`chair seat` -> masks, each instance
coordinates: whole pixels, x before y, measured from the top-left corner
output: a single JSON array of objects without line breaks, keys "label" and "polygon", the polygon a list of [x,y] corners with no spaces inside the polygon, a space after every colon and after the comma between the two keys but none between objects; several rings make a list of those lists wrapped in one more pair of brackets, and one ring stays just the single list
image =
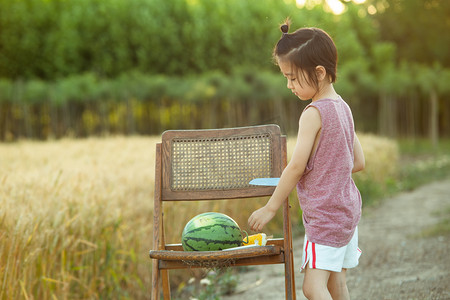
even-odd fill
[{"label": "chair seat", "polygon": [[232,250],[212,251],[183,251],[161,250],[151,250],[149,254],[150,258],[162,260],[177,260],[198,261],[219,260],[236,259],[259,256],[264,256],[277,255],[281,253],[281,247],[274,245],[269,245],[267,246],[261,246],[239,249]]}]

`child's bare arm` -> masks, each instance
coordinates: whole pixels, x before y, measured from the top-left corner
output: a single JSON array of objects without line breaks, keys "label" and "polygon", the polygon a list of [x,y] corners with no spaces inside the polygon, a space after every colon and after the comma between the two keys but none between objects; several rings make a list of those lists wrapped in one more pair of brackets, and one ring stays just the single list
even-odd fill
[{"label": "child's bare arm", "polygon": [[352,170],[352,174],[353,173],[363,170],[365,167],[365,159],[362,147],[356,134],[355,132],[354,141],[354,166]]},{"label": "child's bare arm", "polygon": [[255,211],[250,217],[248,221],[250,228],[256,231],[261,231],[265,224],[271,220],[280,206],[294,188],[302,176],[311,153],[317,134],[321,127],[321,121],[320,114],[316,108],[309,108],[301,115],[299,123],[299,131],[296,145],[289,163],[281,175],[280,181],[273,194],[265,206]]}]

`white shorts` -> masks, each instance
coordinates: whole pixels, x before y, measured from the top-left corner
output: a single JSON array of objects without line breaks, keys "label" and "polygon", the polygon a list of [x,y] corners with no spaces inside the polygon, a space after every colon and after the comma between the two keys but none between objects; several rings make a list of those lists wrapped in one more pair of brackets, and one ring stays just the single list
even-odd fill
[{"label": "white shorts", "polygon": [[305,240],[304,240],[302,261],[301,272],[305,269],[308,264],[308,268],[326,270],[336,272],[341,272],[343,268],[353,268],[357,266],[362,252],[358,247],[358,228],[356,228],[353,236],[350,242],[345,246],[337,248],[309,242],[305,234]]}]

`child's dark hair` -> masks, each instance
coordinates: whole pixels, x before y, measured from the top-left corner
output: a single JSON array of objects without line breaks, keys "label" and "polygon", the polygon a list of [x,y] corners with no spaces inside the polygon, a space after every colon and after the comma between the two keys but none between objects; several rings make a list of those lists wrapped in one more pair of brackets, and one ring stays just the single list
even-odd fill
[{"label": "child's dark hair", "polygon": [[273,52],[273,57],[277,60],[286,60],[296,67],[299,72],[307,79],[308,83],[318,88],[318,81],[316,73],[316,67],[320,65],[324,67],[329,78],[332,83],[336,81],[337,63],[337,52],[335,44],[329,35],[323,30],[316,28],[302,28],[292,33],[288,33],[290,22],[288,18],[280,28],[283,33],[282,36],[276,45]]}]

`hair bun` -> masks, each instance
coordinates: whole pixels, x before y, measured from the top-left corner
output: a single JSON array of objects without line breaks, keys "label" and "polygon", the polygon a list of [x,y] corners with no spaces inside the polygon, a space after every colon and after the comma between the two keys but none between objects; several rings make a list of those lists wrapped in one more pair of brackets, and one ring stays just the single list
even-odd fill
[{"label": "hair bun", "polygon": [[284,24],[282,26],[281,24],[280,30],[283,32],[281,33],[287,34],[289,30],[289,26],[288,24]]}]

